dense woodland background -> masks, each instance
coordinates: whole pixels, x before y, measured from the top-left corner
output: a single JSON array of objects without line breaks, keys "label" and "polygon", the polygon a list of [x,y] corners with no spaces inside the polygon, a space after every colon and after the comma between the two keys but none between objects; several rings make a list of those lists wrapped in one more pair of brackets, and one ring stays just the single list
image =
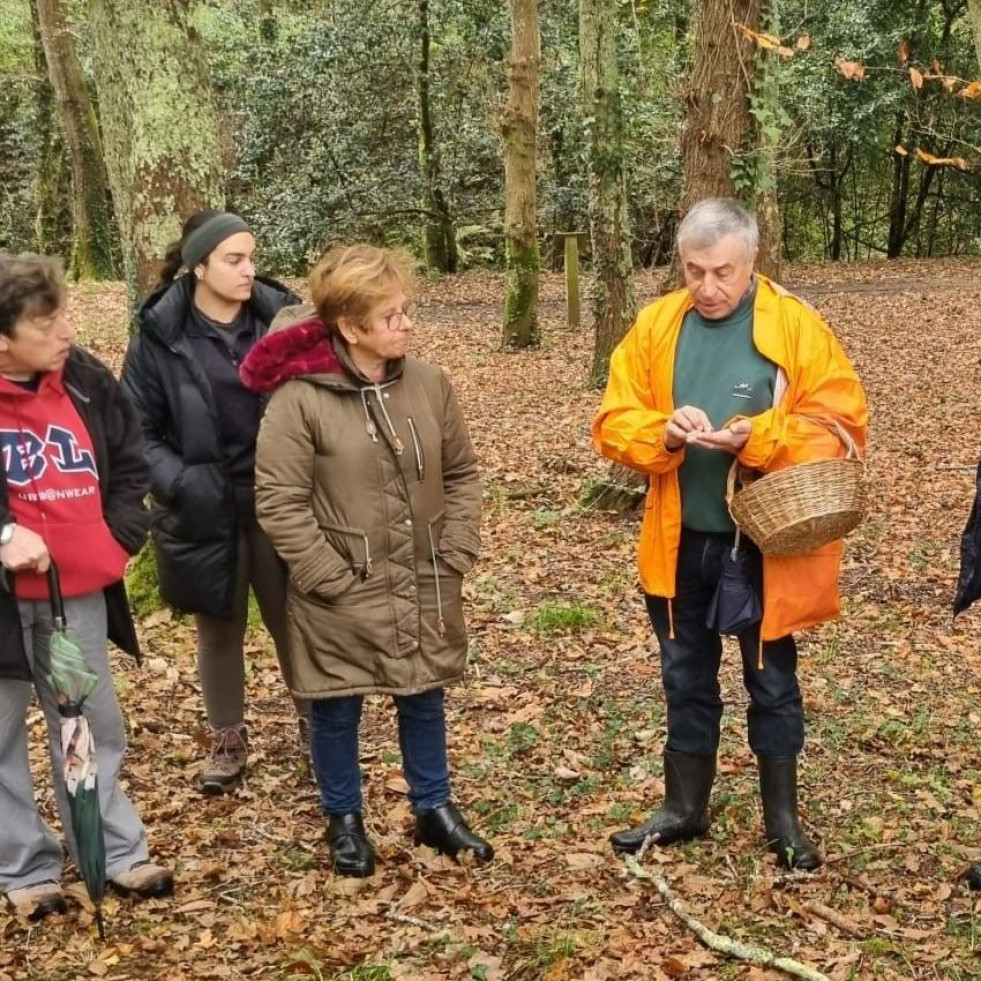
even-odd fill
[{"label": "dense woodland background", "polygon": [[[236,210],[253,223],[267,271],[301,274],[326,245],[355,238],[411,246],[433,269],[501,268],[509,258],[505,171],[522,114],[533,121],[531,170],[515,168],[515,183],[537,175],[530,233],[549,265],[559,261],[554,232],[592,229],[596,252],[610,252],[597,229],[604,175],[625,195],[618,233],[630,250],[619,255],[621,266],[666,263],[680,209],[707,191],[734,193],[761,210],[774,261],[975,254],[981,243],[981,88],[970,0],[487,0],[198,0],[0,0],[0,248],[64,254],[77,277],[126,278],[140,291],[152,280],[150,265],[190,211],[206,203]],[[508,97],[511,87],[535,83],[534,106]]]}]

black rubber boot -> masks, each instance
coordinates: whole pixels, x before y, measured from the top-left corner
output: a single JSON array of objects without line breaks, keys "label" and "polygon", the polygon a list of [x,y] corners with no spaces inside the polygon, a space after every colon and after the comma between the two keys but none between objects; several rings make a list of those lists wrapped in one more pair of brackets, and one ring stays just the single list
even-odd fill
[{"label": "black rubber boot", "polygon": [[447,802],[439,807],[422,813],[417,816],[414,838],[416,844],[424,844],[455,859],[459,852],[471,852],[479,862],[488,862],[493,858],[494,852],[492,847],[488,842],[472,832],[458,809],[451,803]]},{"label": "black rubber boot", "polygon": [[716,756],[696,756],[666,751],[663,755],[665,798],[662,805],[647,822],[639,826],[614,833],[609,838],[616,854],[636,853],[649,836],[657,845],[666,845],[699,837],[708,831],[710,823],[709,802],[716,771]]},{"label": "black rubber boot", "polygon": [[976,891],[981,891],[981,863],[974,863],[965,875],[965,879],[970,889]]},{"label": "black rubber boot", "polygon": [[813,870],[819,867],[823,860],[819,852],[806,836],[799,822],[797,788],[797,757],[767,757],[757,756],[765,830],[770,850],[776,854],[781,865],[789,869]]},{"label": "black rubber boot", "polygon": [[365,832],[362,814],[358,811],[341,815],[330,815],[327,836],[334,872],[340,876],[361,878],[371,876],[375,869],[374,849]]}]

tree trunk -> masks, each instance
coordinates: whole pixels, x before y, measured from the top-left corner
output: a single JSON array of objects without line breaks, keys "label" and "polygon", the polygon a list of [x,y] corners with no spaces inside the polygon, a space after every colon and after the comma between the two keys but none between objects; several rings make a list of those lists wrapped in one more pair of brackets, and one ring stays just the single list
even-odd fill
[{"label": "tree trunk", "polygon": [[159,261],[169,242],[179,237],[182,220],[203,207],[222,208],[224,199],[218,117],[210,93],[206,66],[197,36],[189,26],[187,0],[161,0],[150,5],[137,0],[89,0],[95,70],[108,171],[122,243],[126,276],[132,293],[143,294],[155,281]]},{"label": "tree trunk", "polygon": [[457,271],[458,259],[455,229],[442,186],[442,176],[438,150],[435,143],[430,94],[430,56],[431,42],[429,26],[429,0],[418,0],[418,16],[420,51],[417,86],[419,106],[419,158],[423,187],[423,248],[427,268],[452,273]]},{"label": "tree trunk", "polygon": [[39,154],[32,194],[34,226],[34,249],[41,254],[69,254],[72,231],[72,217],[67,202],[71,194],[71,178],[69,162],[57,119],[54,92],[49,79],[36,0],[31,0],[30,6],[34,65],[37,82],[35,89],[35,124],[38,136]]},{"label": "tree trunk", "polygon": [[509,0],[512,29],[512,47],[508,105],[503,118],[502,131],[505,144],[505,209],[504,222],[507,276],[504,314],[503,343],[506,348],[524,348],[537,345],[539,340],[537,310],[540,261],[537,220],[536,169],[539,104],[540,39],[537,0]]},{"label": "tree trunk", "polygon": [[968,19],[971,25],[979,69],[981,69],[981,0],[967,0],[967,7]]},{"label": "tree trunk", "polygon": [[[738,24],[759,31],[763,0],[701,0],[698,6],[694,57],[690,81],[685,95],[686,119],[681,138],[681,148],[683,167],[682,216],[697,202],[710,197],[740,197],[740,190],[748,191],[747,205],[758,212],[761,236],[759,267],[766,275],[778,272],[780,252],[780,225],[774,190],[758,194],[753,165],[740,182],[743,187],[737,188],[733,173],[734,164],[747,147],[760,150],[749,102],[751,84],[757,69],[755,44],[743,37]],[[680,265],[676,259],[672,281],[680,280]]]},{"label": "tree trunk", "polygon": [[615,0],[580,0],[580,53],[583,113],[588,143],[589,205],[593,268],[592,296],[595,328],[595,343],[590,383],[598,388],[605,384],[611,354],[630,326],[635,313],[636,302],[631,279],[632,267],[624,167],[623,124],[617,63],[616,34],[618,5]]},{"label": "tree trunk", "polygon": [[72,246],[68,272],[75,279],[109,279],[118,276],[116,261],[118,247],[107,174],[96,118],[61,0],[37,0],[38,20],[49,77],[56,100],[61,125],[70,154],[72,177],[72,205],[73,221]]}]

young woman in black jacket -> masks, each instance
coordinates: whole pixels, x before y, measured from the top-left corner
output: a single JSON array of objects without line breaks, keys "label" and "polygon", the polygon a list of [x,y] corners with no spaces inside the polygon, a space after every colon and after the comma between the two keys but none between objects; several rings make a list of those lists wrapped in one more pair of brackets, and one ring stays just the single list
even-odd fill
[{"label": "young woman in black jacket", "polygon": [[[248,742],[244,716],[245,665],[243,649],[250,585],[272,639],[288,686],[291,680],[286,652],[286,570],[254,516],[254,450],[264,401],[241,386],[238,366],[281,308],[299,299],[278,282],[255,276],[255,241],[244,220],[228,212],[200,211],[186,222],[181,239],[167,251],[159,284],[138,311],[138,330],[127,353],[121,378],[141,417],[154,502],[152,530],[161,595],[174,609],[195,615],[198,640],[198,669],[211,735],[211,752],[198,781],[204,794],[221,794],[237,786],[246,768]],[[302,741],[306,738],[308,705],[297,703]]]}]

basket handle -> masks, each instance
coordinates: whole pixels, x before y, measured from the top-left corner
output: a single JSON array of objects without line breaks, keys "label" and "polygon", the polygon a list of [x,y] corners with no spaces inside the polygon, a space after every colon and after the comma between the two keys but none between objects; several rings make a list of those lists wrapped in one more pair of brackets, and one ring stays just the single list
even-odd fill
[{"label": "basket handle", "polygon": [[[813,416],[802,415],[801,417],[806,419],[829,430],[839,438],[845,447],[846,451],[845,460],[861,460],[861,456],[853,439],[847,431],[837,420],[833,419],[829,422]],[[726,503],[731,515],[731,502],[736,490],[736,481],[740,464],[739,459],[735,458],[727,476],[726,491]]]},{"label": "basket handle", "polygon": [[861,456],[853,439],[845,428],[835,419],[829,421],[808,415],[800,415],[804,418],[827,429],[837,436],[845,447],[846,451],[845,459],[850,460],[861,460]]}]

